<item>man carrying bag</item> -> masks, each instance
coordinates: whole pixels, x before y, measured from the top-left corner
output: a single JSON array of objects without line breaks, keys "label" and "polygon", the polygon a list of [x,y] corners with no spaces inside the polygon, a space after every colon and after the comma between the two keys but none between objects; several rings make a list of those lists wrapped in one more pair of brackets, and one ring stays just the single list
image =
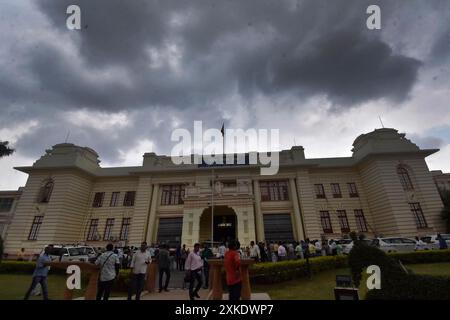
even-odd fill
[{"label": "man carrying bag", "polygon": [[100,266],[100,277],[98,283],[97,293],[96,300],[108,300],[110,295],[114,279],[117,277],[119,270],[120,262],[118,256],[113,251],[113,245],[109,243],[106,247],[106,251],[95,261],[95,264]]}]

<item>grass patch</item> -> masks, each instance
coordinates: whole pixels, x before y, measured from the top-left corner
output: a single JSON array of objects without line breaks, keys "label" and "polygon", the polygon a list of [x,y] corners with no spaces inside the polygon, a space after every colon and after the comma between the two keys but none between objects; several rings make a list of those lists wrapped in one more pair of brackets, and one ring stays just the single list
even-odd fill
[{"label": "grass patch", "polygon": [[[0,300],[22,300],[31,283],[33,276],[18,274],[12,275],[4,274],[0,274]],[[66,284],[66,275],[49,275],[48,280],[49,299],[56,300],[63,300],[64,291]],[[81,297],[84,295],[84,290],[86,287],[87,283],[83,282],[81,290],[74,290],[74,298]],[[119,296],[123,297],[127,295],[125,292],[112,292],[110,296]],[[42,300],[42,296],[31,296],[29,300]]]},{"label": "grass patch", "polygon": [[[350,270],[347,268],[341,268],[339,269],[326,271],[313,275],[311,279],[306,278],[302,278],[277,284],[270,284],[260,285],[256,284],[252,285],[252,292],[267,292],[272,299],[277,300],[335,300],[334,291],[336,275],[350,275]],[[450,262],[443,263],[421,264],[406,265],[407,268],[418,274],[437,275],[450,276]],[[367,277],[363,273],[359,294],[360,300],[365,297],[367,290],[365,284]]]}]

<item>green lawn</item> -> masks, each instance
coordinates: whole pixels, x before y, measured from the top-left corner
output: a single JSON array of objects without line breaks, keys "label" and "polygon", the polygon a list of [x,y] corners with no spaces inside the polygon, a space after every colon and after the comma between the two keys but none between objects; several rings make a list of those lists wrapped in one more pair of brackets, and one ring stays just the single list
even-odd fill
[{"label": "green lawn", "polygon": [[[0,300],[18,300],[23,299],[25,293],[28,289],[31,283],[32,278],[31,275],[26,275],[18,274],[16,275],[0,274]],[[66,277],[63,275],[49,275],[48,282],[49,298],[53,300],[59,300],[63,299]],[[74,290],[74,298],[82,296],[87,283],[82,283],[82,290]],[[110,296],[126,296],[126,293],[114,292]],[[30,300],[41,300],[43,296],[31,296]]]},{"label": "green lawn", "polygon": [[[279,300],[335,300],[334,295],[335,279],[336,275],[341,275],[350,274],[349,269],[345,268],[341,269],[331,270],[313,276],[312,279],[306,279],[304,278],[287,282],[281,284],[267,285],[253,285],[252,291],[256,292],[267,292],[272,299]],[[450,276],[450,262],[441,263],[414,265],[407,265],[407,268],[418,274],[441,275],[445,275]],[[364,297],[367,291],[365,285],[365,278],[363,278],[359,293],[360,298]]]},{"label": "green lawn", "polygon": [[[340,269],[327,271],[313,276],[312,279],[300,279],[279,284],[269,285],[253,285],[251,289],[255,292],[267,292],[272,299],[293,300],[334,300],[334,294],[333,289],[335,285],[335,279],[336,275],[350,274],[349,269],[344,268]],[[16,275],[0,274],[0,300],[13,300],[22,299],[31,282],[31,275]],[[412,265],[407,265],[407,268],[418,274],[441,275],[450,276],[450,262],[442,263]],[[55,300],[62,299],[65,286],[66,277],[62,275],[50,275],[48,280],[49,290],[49,298]],[[78,297],[83,295],[83,290],[76,290],[73,297]],[[364,285],[360,289],[360,298],[364,297],[366,290]],[[126,293],[120,292],[114,292],[111,296],[126,296]],[[37,300],[42,299],[41,295],[30,299]],[[86,284],[84,283],[81,288],[85,288]],[[365,285],[365,279],[361,282]]]}]

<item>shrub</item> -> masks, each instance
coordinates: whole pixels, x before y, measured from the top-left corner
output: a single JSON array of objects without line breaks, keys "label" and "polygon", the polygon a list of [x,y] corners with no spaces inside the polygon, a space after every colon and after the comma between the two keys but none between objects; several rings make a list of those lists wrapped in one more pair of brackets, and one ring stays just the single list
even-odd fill
[{"label": "shrub", "polygon": [[450,299],[450,277],[435,276],[411,274],[406,273],[398,262],[399,259],[406,263],[418,263],[418,261],[435,262],[441,261],[449,256],[448,251],[422,252],[418,252],[405,254],[387,255],[376,247],[372,247],[358,243],[353,248],[348,257],[352,275],[355,286],[359,286],[361,279],[361,274],[364,268],[370,265],[376,265],[380,267],[381,273],[381,289],[376,289],[368,291],[365,299],[408,300],[412,299],[423,300]]},{"label": "shrub", "polygon": [[[302,259],[303,260],[291,260],[279,262],[271,262],[255,264],[251,266],[249,272],[250,280],[254,283],[262,283],[266,284],[270,283],[274,283],[291,280],[297,278],[304,277],[308,275],[306,260]],[[322,271],[345,267],[347,266],[347,257],[343,256],[327,256],[325,257],[309,258],[310,270],[312,274],[318,273]]]},{"label": "shrub", "polygon": [[408,253],[392,253],[387,255],[393,258],[399,260],[404,264],[412,264],[429,263],[446,262],[450,261],[450,249],[445,250],[427,250],[419,251]]}]

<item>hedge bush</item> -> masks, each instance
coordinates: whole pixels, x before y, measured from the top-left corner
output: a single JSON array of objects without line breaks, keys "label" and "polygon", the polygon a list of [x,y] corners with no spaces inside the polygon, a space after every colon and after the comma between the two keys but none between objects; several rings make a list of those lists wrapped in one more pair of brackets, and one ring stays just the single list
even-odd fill
[{"label": "hedge bush", "polygon": [[363,270],[370,265],[376,265],[380,267],[381,273],[381,289],[376,289],[368,291],[366,297],[367,300],[379,299],[394,300],[427,300],[450,299],[450,277],[422,275],[407,273],[405,271],[398,261],[400,260],[405,263],[432,262],[440,262],[449,257],[448,250],[431,252],[418,252],[409,254],[402,254],[388,255],[376,247],[372,247],[359,243],[354,246],[348,257],[349,263],[355,286],[358,287],[360,283]]},{"label": "hedge bush", "polygon": [[446,262],[450,261],[450,248],[445,250],[427,250],[419,251],[408,253],[393,253],[387,255],[400,261],[404,264],[414,264],[429,263]]},{"label": "hedge bush", "polygon": [[[249,270],[249,275],[252,282],[257,283],[262,283],[266,284],[270,283],[274,283],[291,280],[297,278],[304,277],[308,275],[306,260],[302,259],[303,260],[291,260],[279,262],[274,262],[260,263],[252,265]],[[310,269],[312,274],[318,273],[322,271],[340,268],[347,267],[347,256],[327,256],[325,257],[318,257],[309,259]]]}]

